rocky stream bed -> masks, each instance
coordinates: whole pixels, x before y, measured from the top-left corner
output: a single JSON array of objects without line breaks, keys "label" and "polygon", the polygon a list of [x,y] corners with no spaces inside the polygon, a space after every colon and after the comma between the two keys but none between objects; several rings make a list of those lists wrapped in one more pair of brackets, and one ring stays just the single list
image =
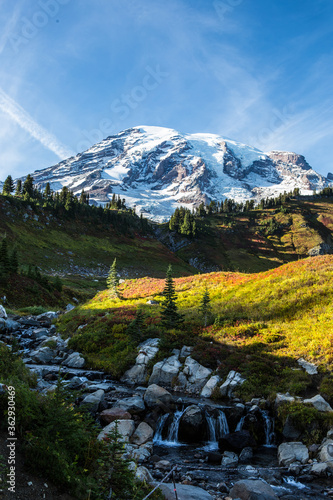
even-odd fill
[{"label": "rocky stream bed", "polygon": [[[285,499],[322,499],[333,498],[333,428],[329,431],[325,441],[307,446],[297,440],[297,430],[289,425],[279,437],[274,433],[274,410],[267,401],[256,399],[245,403],[233,397],[233,389],[244,380],[237,372],[230,372],[226,380],[222,381],[209,370],[191,358],[191,348],[184,346],[182,350],[174,350],[168,358],[154,365],[147,387],[143,385],[147,377],[147,365],[158,352],[158,339],[150,339],[139,347],[136,364],[124,374],[121,383],[102,372],[85,369],[85,361],[82,355],[69,349],[66,341],[61,338],[51,321],[58,315],[51,312],[35,317],[8,317],[3,307],[0,312],[0,341],[11,345],[15,337],[27,367],[38,375],[37,390],[43,393],[55,391],[59,372],[70,389],[81,391],[76,403],[86,407],[101,427],[98,439],[103,439],[116,425],[124,443],[126,457],[130,459],[137,476],[153,484],[160,483],[171,470],[176,483],[178,500],[197,499],[249,499],[256,500]],[[316,395],[309,402],[322,411],[333,411],[320,395]],[[170,474],[162,488],[166,499],[176,499]],[[225,398],[226,404],[218,404],[209,398],[217,386]],[[279,394],[274,405],[292,398]],[[300,359],[300,366],[310,371],[315,369]],[[170,388],[177,376],[178,386]],[[0,392],[6,389],[0,383]]]}]

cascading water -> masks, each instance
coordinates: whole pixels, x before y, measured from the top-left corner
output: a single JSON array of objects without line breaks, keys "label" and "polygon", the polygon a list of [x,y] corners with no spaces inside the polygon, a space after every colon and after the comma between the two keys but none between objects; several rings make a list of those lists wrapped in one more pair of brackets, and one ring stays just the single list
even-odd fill
[{"label": "cascading water", "polygon": [[158,422],[153,441],[155,445],[161,445],[173,447],[180,446],[181,444],[178,440],[178,435],[180,420],[182,416],[185,411],[185,408],[180,411],[175,411],[172,422],[168,430],[167,434],[166,439],[162,439],[162,434],[164,426],[170,414],[166,414],[161,417]]},{"label": "cascading water", "polygon": [[273,418],[269,417],[268,413],[264,410],[261,410],[261,413],[264,420],[265,426],[265,435],[266,441],[264,445],[264,446],[269,447],[274,447],[275,445],[274,420]]},{"label": "cascading water", "polygon": [[245,419],[245,415],[244,417],[243,415],[237,424],[236,429],[235,427],[235,432],[240,431],[242,430],[244,423]]},{"label": "cascading water", "polygon": [[207,424],[208,434],[208,442],[204,448],[206,451],[211,450],[218,449],[218,439],[229,433],[229,429],[226,417],[223,411],[218,410],[218,416],[216,417],[211,416],[205,411],[205,416]]}]

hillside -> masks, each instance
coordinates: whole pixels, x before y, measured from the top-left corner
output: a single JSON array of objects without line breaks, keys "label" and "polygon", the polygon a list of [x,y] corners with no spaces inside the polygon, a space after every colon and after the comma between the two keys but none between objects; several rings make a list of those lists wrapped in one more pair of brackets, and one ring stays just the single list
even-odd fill
[{"label": "hillside", "polygon": [[258,272],[274,268],[285,263],[309,256],[333,252],[332,232],[333,228],[333,198],[305,197],[299,197],[283,203],[280,207],[250,210],[245,212],[217,213],[196,219],[197,233],[195,238],[189,239],[180,234],[170,233],[167,225],[161,225],[156,233],[160,240],[174,250],[177,256],[190,263],[203,272],[222,270],[249,272]]},{"label": "hillside", "polygon": [[[333,367],[333,334],[332,330],[333,300],[333,256],[317,256],[284,265],[276,269],[256,274],[247,274],[227,272],[212,273],[174,279],[178,297],[177,304],[181,313],[185,314],[185,324],[179,329],[164,333],[160,323],[160,307],[148,305],[147,300],[152,299],[161,302],[164,280],[147,278],[126,281],[121,286],[122,300],[110,298],[109,291],[100,292],[93,299],[62,318],[59,327],[64,334],[71,336],[70,346],[83,352],[92,367],[101,367],[119,377],[133,361],[138,339],[133,339],[128,326],[134,319],[138,307],[144,313],[146,328],[142,338],[161,336],[167,349],[189,345],[195,346],[193,356],[200,362],[224,376],[232,369],[239,371],[247,377],[248,381],[241,389],[252,396],[267,396],[272,392],[287,391],[298,394],[311,387],[310,379],[302,372],[295,371],[297,358],[302,357],[321,366],[322,374]],[[206,286],[210,295],[212,308],[211,325],[204,328],[198,314],[199,303]],[[77,329],[81,325],[85,325],[84,329]]]}]

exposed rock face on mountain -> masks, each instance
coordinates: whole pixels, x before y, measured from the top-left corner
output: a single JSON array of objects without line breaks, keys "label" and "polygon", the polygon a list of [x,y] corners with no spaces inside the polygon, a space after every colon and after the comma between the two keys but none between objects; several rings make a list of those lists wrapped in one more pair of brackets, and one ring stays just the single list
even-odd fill
[{"label": "exposed rock face on mountain", "polygon": [[169,218],[177,206],[184,205],[190,208],[211,200],[221,201],[228,197],[240,202],[250,199],[259,200],[264,197],[276,196],[280,193],[299,187],[302,194],[310,194],[313,189],[319,190],[328,185],[328,179],[316,173],[308,164],[303,156],[292,153],[275,151],[264,153],[257,149],[213,134],[181,134],[172,129],[142,126],[126,130],[116,135],[111,136],[82,153],[63,161],[56,165],[32,174],[36,184],[43,188],[49,181],[53,190],[59,190],[65,185],[76,193],[80,193],[82,189],[90,193],[90,202],[102,205],[109,201],[113,193],[126,199],[127,206],[136,206],[138,212],[143,212],[146,216],[159,221]]}]

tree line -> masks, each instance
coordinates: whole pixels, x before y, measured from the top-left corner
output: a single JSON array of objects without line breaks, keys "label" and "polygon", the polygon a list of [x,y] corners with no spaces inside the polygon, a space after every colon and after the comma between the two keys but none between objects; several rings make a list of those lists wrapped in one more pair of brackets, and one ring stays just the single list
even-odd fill
[{"label": "tree line", "polygon": [[111,224],[122,233],[126,233],[131,230],[136,230],[146,234],[150,232],[151,228],[147,219],[137,216],[134,209],[128,208],[124,198],[122,199],[114,194],[111,200],[104,207],[91,204],[89,194],[82,190],[79,196],[75,195],[67,186],[63,186],[60,191],[53,191],[48,181],[43,191],[34,185],[34,179],[29,173],[23,183],[19,178],[15,185],[11,175],[8,175],[3,185],[2,194],[10,197],[48,210],[54,215],[61,217],[74,218],[77,216],[87,216],[99,222]]}]

